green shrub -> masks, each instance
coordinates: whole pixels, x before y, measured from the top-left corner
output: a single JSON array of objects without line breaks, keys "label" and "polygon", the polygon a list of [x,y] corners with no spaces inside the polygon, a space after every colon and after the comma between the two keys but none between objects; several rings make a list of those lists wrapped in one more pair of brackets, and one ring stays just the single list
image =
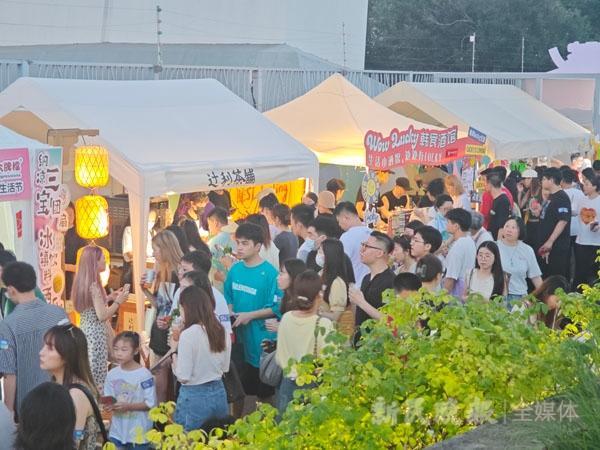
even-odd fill
[{"label": "green shrub", "polygon": [[[466,431],[480,424],[494,420],[513,410],[564,392],[578,384],[582,369],[593,370],[600,359],[596,338],[600,329],[600,310],[594,299],[600,299],[600,287],[586,288],[584,295],[560,294],[562,312],[572,323],[562,332],[550,330],[540,322],[528,324],[529,315],[546,312],[545,305],[537,305],[521,313],[508,313],[502,300],[487,302],[479,297],[471,297],[463,306],[444,293],[433,295],[423,292],[406,299],[387,297],[384,311],[388,317],[377,322],[369,321],[363,327],[364,338],[357,350],[341,344],[345,337],[336,333],[327,339],[333,344],[316,366],[310,355],[298,364],[299,384],[319,383],[317,388],[297,392],[280,421],[276,420],[277,411],[269,405],[261,405],[257,411],[232,425],[229,430],[232,437],[226,441],[219,441],[220,434],[205,435],[201,432],[185,434],[172,424],[162,433],[152,432],[151,441],[163,449],[243,448],[262,449],[418,449]],[[173,405],[152,411],[153,418],[169,424]],[[418,321],[427,321],[427,327],[417,326]]]}]

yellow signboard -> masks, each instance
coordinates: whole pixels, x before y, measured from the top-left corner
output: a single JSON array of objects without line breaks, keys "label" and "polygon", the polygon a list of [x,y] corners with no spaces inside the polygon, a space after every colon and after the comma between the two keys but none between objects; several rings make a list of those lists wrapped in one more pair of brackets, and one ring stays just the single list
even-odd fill
[{"label": "yellow signboard", "polygon": [[305,179],[300,179],[287,182],[235,188],[229,189],[234,212],[232,215],[233,220],[237,220],[258,212],[258,205],[257,194],[262,190],[266,188],[271,188],[275,190],[276,195],[281,203],[285,203],[291,207],[301,202],[303,196],[305,192]]},{"label": "yellow signboard", "polygon": [[479,180],[474,183],[474,187],[476,191],[481,191],[485,190],[485,182],[480,180]]},{"label": "yellow signboard", "polygon": [[482,156],[486,154],[486,147],[482,145],[477,145],[467,144],[465,147],[465,153],[466,155],[475,156]]}]

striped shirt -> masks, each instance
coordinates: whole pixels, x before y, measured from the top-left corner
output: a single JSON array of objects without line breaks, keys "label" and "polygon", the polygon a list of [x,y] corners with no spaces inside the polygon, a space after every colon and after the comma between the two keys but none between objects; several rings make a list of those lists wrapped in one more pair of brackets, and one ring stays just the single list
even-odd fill
[{"label": "striped shirt", "polygon": [[45,381],[50,381],[49,375],[40,368],[39,353],[43,346],[43,337],[46,332],[66,317],[64,310],[54,305],[47,304],[38,299],[27,303],[18,304],[10,315],[0,322],[0,373],[16,375],[17,391],[16,395],[15,410],[18,411],[22,401],[29,391]]}]

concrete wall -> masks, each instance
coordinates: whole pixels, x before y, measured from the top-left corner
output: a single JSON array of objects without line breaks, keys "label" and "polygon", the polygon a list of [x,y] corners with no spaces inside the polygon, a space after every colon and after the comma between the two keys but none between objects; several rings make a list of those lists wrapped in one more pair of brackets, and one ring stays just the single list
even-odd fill
[{"label": "concrete wall", "polygon": [[1,5],[0,45],[107,42],[156,42],[156,3],[162,7],[162,41],[174,43],[286,43],[341,65],[344,61],[343,33],[345,35],[346,67],[357,69],[364,68],[368,0],[157,0],[153,2],[145,0],[5,0]]}]

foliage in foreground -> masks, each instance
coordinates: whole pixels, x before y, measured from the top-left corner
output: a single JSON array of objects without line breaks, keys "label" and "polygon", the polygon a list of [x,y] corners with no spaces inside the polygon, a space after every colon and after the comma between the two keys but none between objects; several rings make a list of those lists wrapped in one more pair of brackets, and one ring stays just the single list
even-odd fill
[{"label": "foliage in foreground", "polygon": [[[358,351],[347,348],[339,349],[323,361],[319,375],[320,387],[306,392],[304,399],[298,399],[289,407],[280,423],[275,423],[270,407],[265,406],[258,412],[232,426],[240,444],[265,449],[325,448],[329,449],[420,448],[463,432],[515,409],[565,391],[577,383],[581,364],[599,360],[595,336],[600,310],[593,300],[600,293],[588,291],[585,296],[562,295],[563,314],[573,321],[563,332],[552,331],[540,323],[534,326],[527,324],[528,315],[545,307],[533,308],[524,313],[509,314],[501,301],[489,303],[473,296],[465,305],[457,304],[447,295],[419,294],[407,300],[390,299],[385,310],[392,320],[375,323]],[[305,381],[312,381],[313,367],[308,363],[303,366]],[[573,339],[573,335],[587,329],[587,343]],[[417,320],[428,319],[427,328],[416,327]]]},{"label": "foliage in foreground", "polygon": [[[563,332],[551,331],[540,322],[532,326],[526,321],[532,313],[545,312],[541,304],[522,313],[508,313],[502,301],[488,302],[473,296],[463,306],[445,294],[433,295],[423,292],[408,299],[388,298],[384,309],[389,319],[368,323],[369,330],[357,351],[342,345],[333,346],[317,366],[310,355],[299,364],[299,383],[319,382],[318,388],[299,392],[278,423],[275,408],[264,404],[256,412],[235,423],[229,430],[229,440],[221,440],[223,432],[219,429],[209,436],[200,431],[185,434],[178,425],[171,424],[172,404],[153,410],[152,420],[168,424],[163,433],[153,431],[147,436],[159,449],[233,449],[242,448],[265,449],[368,449],[403,448],[418,449],[461,433],[513,410],[564,392],[578,385],[583,372],[596,377],[594,364],[600,360],[596,337],[600,328],[600,309],[593,299],[600,298],[600,288],[587,288],[583,295],[561,295],[562,314],[572,321]],[[337,345],[345,339],[342,335],[334,335],[329,339]],[[426,321],[425,327],[415,325]]]}]

